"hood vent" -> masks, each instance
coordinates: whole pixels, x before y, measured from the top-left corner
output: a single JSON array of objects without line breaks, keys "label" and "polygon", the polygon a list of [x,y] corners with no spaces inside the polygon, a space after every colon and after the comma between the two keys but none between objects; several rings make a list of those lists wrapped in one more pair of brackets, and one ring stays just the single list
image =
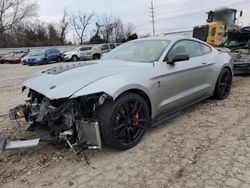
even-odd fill
[{"label": "hood vent", "polygon": [[43,74],[47,74],[56,75],[70,70],[73,69],[85,66],[94,65],[98,63],[84,62],[80,62],[82,63],[76,63],[64,65],[63,66],[55,67],[48,69],[44,71],[42,71]]}]

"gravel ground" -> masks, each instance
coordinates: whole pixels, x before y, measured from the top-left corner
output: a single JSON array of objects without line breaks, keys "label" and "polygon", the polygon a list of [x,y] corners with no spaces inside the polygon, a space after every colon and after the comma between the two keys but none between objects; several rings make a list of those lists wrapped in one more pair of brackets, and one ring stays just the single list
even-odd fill
[{"label": "gravel ground", "polygon": [[[149,130],[139,145],[127,151],[122,152],[104,148],[100,151],[86,151],[89,164],[82,155],[77,156],[68,149],[58,145],[44,144],[34,149],[13,151],[7,151],[0,153],[0,187],[116,187],[240,187],[245,188],[250,187],[250,83],[250,77],[235,77],[231,94],[229,98],[223,101],[217,101],[209,99],[190,108],[177,117],[167,122],[163,125]],[[9,109],[23,102],[26,97],[25,93],[20,92],[19,83],[36,71],[56,65],[50,65],[34,67],[30,67],[19,65],[0,65],[0,133],[11,139],[28,137],[32,138],[36,136],[26,131],[28,125],[24,122],[17,123],[2,115],[7,114]]]}]

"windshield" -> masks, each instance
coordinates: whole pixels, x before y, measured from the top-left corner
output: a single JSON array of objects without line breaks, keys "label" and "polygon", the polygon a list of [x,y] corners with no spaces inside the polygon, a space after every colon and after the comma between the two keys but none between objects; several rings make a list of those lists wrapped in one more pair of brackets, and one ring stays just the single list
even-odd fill
[{"label": "windshield", "polygon": [[44,55],[44,50],[38,49],[34,49],[36,50],[32,50],[30,53],[30,56],[40,56]]},{"label": "windshield", "polygon": [[74,52],[79,50],[79,46],[78,48],[72,48],[71,52],[72,50]]},{"label": "windshield", "polygon": [[24,56],[24,53],[19,53],[17,54],[13,57],[18,57],[16,58]]},{"label": "windshield", "polygon": [[137,41],[133,41],[122,45],[113,50],[109,53],[105,55],[102,59],[107,60],[121,60],[133,62],[151,62],[158,61],[166,48],[169,45],[170,41],[168,40],[141,40]]},{"label": "windshield", "polygon": [[15,54],[13,53],[8,53],[6,54],[2,57],[7,57],[12,56]]}]

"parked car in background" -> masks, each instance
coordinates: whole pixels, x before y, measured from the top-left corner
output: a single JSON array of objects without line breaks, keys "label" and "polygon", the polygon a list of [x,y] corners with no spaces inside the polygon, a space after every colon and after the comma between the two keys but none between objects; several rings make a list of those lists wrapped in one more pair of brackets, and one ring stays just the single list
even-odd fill
[{"label": "parked car in background", "polygon": [[84,55],[90,51],[92,50],[93,46],[83,46],[85,47],[80,47],[74,48],[71,50],[64,53],[63,54],[63,60],[68,61],[78,61],[83,59],[83,55]]},{"label": "parked car in background", "polygon": [[100,59],[102,55],[103,54],[108,52],[120,45],[121,44],[115,43],[111,43],[109,44],[102,44],[91,46],[79,47],[72,50],[64,53],[63,55],[63,59],[67,61],[71,61],[88,60],[93,60]]},{"label": "parked car in background", "polygon": [[21,62],[24,66],[25,65],[27,64],[28,58],[30,55],[31,54],[28,54],[22,58],[21,57]]},{"label": "parked car in background", "polygon": [[34,48],[36,49],[30,49],[26,56],[22,57],[21,59],[21,63],[24,65],[26,65],[28,61],[28,57],[31,55],[33,55],[40,52],[42,50],[38,48]]},{"label": "parked car in background", "polygon": [[[101,148],[101,143],[117,149],[128,149],[139,143],[148,127],[158,125],[180,113],[183,109],[212,96],[216,99],[221,100],[225,99],[229,96],[233,77],[233,69],[230,54],[219,51],[206,43],[196,39],[179,36],[162,37],[141,39],[126,43],[113,50],[103,57],[100,61],[86,62],[56,67],[44,70],[24,82],[23,89],[29,88],[29,98],[23,108],[21,117],[25,117],[27,121],[32,121],[32,130],[45,130],[53,137],[66,140],[70,147]],[[14,119],[19,116],[16,112],[20,111],[20,105],[16,108],[11,110],[14,114],[10,115]]]},{"label": "parked car in background", "polygon": [[96,46],[93,50],[93,54],[95,54],[100,58],[92,58],[95,59],[100,59],[101,56],[105,53],[107,53],[114,49],[121,44],[119,43],[110,43],[108,44],[103,44]]},{"label": "parked car in background", "polygon": [[12,64],[18,64],[22,61],[20,60],[27,55],[27,52],[22,52],[20,53],[14,54],[13,56],[6,58],[6,62]]},{"label": "parked car in background", "polygon": [[27,59],[27,63],[25,64],[32,65],[38,65],[47,64],[53,62],[61,62],[62,60],[62,55],[60,51],[58,49],[54,48],[49,48],[51,49],[40,50],[36,51],[32,53],[31,53]]},{"label": "parked car in background", "polygon": [[13,57],[16,53],[14,52],[10,52],[4,55],[0,58],[0,64],[6,63],[7,62],[9,58]]}]

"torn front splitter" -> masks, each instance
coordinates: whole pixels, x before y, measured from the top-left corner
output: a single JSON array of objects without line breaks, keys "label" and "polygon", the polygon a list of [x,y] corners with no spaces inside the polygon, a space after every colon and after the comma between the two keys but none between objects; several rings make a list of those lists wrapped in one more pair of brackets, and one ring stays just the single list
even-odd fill
[{"label": "torn front splitter", "polygon": [[0,150],[4,150],[19,149],[23,149],[30,148],[38,146],[40,139],[25,140],[9,141],[1,136],[0,137]]}]

